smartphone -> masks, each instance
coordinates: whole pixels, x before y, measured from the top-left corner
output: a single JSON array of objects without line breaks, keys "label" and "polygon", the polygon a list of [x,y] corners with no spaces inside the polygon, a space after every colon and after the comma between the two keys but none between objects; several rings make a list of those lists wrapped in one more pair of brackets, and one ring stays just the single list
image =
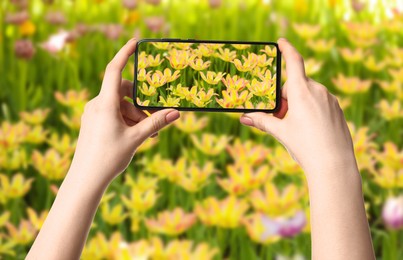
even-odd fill
[{"label": "smartphone", "polygon": [[179,110],[192,111],[250,112],[254,111],[275,112],[280,108],[281,56],[277,43],[271,42],[207,41],[200,40],[161,39],[145,39],[138,41],[134,57],[135,74],[133,97],[134,105],[140,109],[147,110],[166,108],[175,108]]}]

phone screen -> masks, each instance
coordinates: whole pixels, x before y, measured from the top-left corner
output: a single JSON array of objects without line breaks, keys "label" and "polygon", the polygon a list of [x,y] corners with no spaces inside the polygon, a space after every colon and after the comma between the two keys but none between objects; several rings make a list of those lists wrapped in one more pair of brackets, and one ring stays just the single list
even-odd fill
[{"label": "phone screen", "polygon": [[170,107],[178,108],[180,110],[223,110],[235,112],[256,111],[275,112],[279,106],[279,88],[281,65],[281,56],[276,43],[247,42],[198,41],[194,40],[149,40],[138,41],[135,56],[134,104],[143,109]]}]

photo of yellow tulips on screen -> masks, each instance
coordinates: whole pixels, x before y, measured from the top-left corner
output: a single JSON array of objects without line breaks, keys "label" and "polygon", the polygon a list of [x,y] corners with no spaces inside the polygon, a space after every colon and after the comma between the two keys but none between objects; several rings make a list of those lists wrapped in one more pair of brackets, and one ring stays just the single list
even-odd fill
[{"label": "photo of yellow tulips on screen", "polygon": [[136,64],[137,74],[135,90],[136,104],[142,107],[176,107],[194,110],[205,108],[214,110],[219,109],[235,110],[240,109],[274,110],[276,106],[277,77],[277,48],[274,44],[238,43],[184,42],[172,42],[145,40],[139,42],[136,51]]}]

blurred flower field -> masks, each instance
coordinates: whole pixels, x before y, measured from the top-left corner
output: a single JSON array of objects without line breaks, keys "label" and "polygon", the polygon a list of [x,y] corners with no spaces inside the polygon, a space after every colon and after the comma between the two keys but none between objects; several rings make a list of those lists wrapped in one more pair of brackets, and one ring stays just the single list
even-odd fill
[{"label": "blurred flower field", "polygon": [[[46,0],[7,0],[0,3],[0,259],[23,259],[42,224],[71,162],[84,104],[98,93],[105,66],[119,48],[133,35],[139,39],[164,37],[227,40],[275,41],[281,36],[287,37],[305,57],[306,73],[338,96],[349,124],[362,177],[366,207],[376,254],[379,259],[403,259],[403,87],[403,10],[401,1],[319,0],[281,1],[243,0],[171,0],[84,0],[78,1]],[[310,236],[308,192],[303,172],[274,137],[240,125],[238,114],[183,112],[179,121],[142,145],[129,168],[111,184],[100,205],[81,259],[310,259]],[[124,72],[124,78],[134,79],[134,66],[132,60]]]}]

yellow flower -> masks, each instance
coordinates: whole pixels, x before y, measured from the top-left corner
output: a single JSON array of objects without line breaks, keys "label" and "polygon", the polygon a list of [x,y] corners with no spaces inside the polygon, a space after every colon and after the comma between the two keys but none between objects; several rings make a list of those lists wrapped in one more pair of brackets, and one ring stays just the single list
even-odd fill
[{"label": "yellow flower", "polygon": [[13,256],[13,258],[16,254],[14,250],[12,249],[15,247],[15,243],[7,238],[6,240],[3,240],[3,237],[7,237],[6,236],[0,233],[0,254],[5,255]]},{"label": "yellow flower", "polygon": [[73,90],[69,90],[65,93],[64,94],[58,91],[55,92],[55,97],[58,102],[63,105],[69,107],[74,108],[78,106],[80,106],[84,107],[84,106],[88,101],[89,93],[87,89],[84,89],[80,91]]},{"label": "yellow flower", "polygon": [[236,139],[233,145],[228,145],[227,150],[230,156],[232,157],[236,164],[241,166],[245,165],[257,166],[263,163],[266,158],[270,153],[270,149],[263,146],[263,145],[259,144],[249,141],[241,142],[240,139]]},{"label": "yellow flower", "polygon": [[371,46],[377,42],[377,37],[378,29],[379,28],[368,22],[358,23],[350,22],[346,22],[343,27],[347,31],[346,34],[348,38],[355,46],[363,48],[366,48]]},{"label": "yellow flower", "polygon": [[169,68],[165,68],[164,72],[164,76],[165,78],[167,83],[169,83],[176,80],[180,75],[180,71],[178,70],[174,70],[176,71],[172,74],[171,70]]},{"label": "yellow flower", "polygon": [[224,61],[228,62],[232,62],[236,57],[237,56],[236,51],[231,51],[230,49],[226,48],[225,49],[219,48],[218,53],[217,53],[214,55]]},{"label": "yellow flower", "polygon": [[271,84],[273,83],[271,79],[268,81],[259,81],[254,78],[251,82],[247,84],[247,87],[252,94],[256,96],[260,96],[261,97],[266,96],[266,97],[274,99],[275,98],[276,90],[275,85]]},{"label": "yellow flower", "polygon": [[154,57],[153,55],[148,55],[147,60],[148,62],[147,63],[149,67],[155,67],[160,65],[160,64],[164,61],[160,59],[160,54],[158,54]]},{"label": "yellow flower", "polygon": [[212,134],[206,133],[201,136],[201,140],[196,137],[197,136],[193,134],[192,133],[191,138],[196,148],[205,154],[214,156],[220,154],[225,148],[228,144],[232,137],[226,136],[225,135],[217,136]]},{"label": "yellow flower", "polygon": [[379,72],[383,70],[386,66],[386,62],[381,62],[375,59],[375,57],[371,55],[372,56],[367,57],[364,62],[364,66],[369,70],[372,72]]},{"label": "yellow flower", "polygon": [[15,124],[11,124],[11,123],[7,121],[3,121],[1,124],[0,131],[0,144],[1,150],[5,149],[9,150],[13,150],[18,148],[21,143],[24,142],[25,138],[28,133],[30,129],[24,122],[20,122]]},{"label": "yellow flower", "polygon": [[357,77],[347,77],[341,74],[338,74],[338,77],[331,80],[337,89],[345,94],[350,94],[363,93],[367,92],[370,87],[372,83],[371,80],[363,80]]},{"label": "yellow flower", "polygon": [[[270,244],[274,243],[280,240],[281,236],[280,235],[275,233],[274,230],[267,230],[267,228],[263,223],[263,214],[258,213],[254,213],[254,214],[248,216],[243,219],[243,223],[250,238],[254,241],[258,243],[267,245]],[[267,232],[274,233],[271,235],[266,235]]]},{"label": "yellow flower", "polygon": [[30,36],[34,34],[36,30],[36,26],[29,20],[26,21],[19,25],[19,31],[22,37],[23,36]]},{"label": "yellow flower", "polygon": [[151,72],[148,72],[148,74],[144,68],[138,70],[137,79],[139,81],[146,81],[147,77]]},{"label": "yellow flower", "polygon": [[320,31],[321,29],[320,25],[315,25],[303,23],[297,24],[298,23],[293,23],[292,26],[295,32],[302,38],[306,40],[308,40],[316,37]]},{"label": "yellow flower", "polygon": [[400,69],[389,69],[388,71],[391,76],[392,76],[393,80],[400,82],[403,82],[403,68],[398,68]]},{"label": "yellow flower", "polygon": [[244,164],[244,165],[227,165],[228,178],[224,179],[217,179],[217,183],[226,191],[232,195],[240,195],[244,194],[249,191],[260,187],[264,182],[269,181],[274,175],[269,170],[268,166],[264,165],[260,167],[254,171],[251,165]]},{"label": "yellow flower", "polygon": [[34,125],[38,125],[43,123],[46,119],[50,110],[49,108],[45,109],[36,109],[30,112],[24,112],[26,111],[20,112],[20,116],[23,121],[29,124]]},{"label": "yellow flower", "polygon": [[155,87],[151,86],[148,87],[146,83],[143,82],[142,86],[140,88],[139,86],[139,91],[140,89],[141,93],[147,96],[152,96],[156,94],[157,93],[157,89]]},{"label": "yellow flower", "polygon": [[205,163],[203,168],[200,167],[195,164],[197,163],[192,162],[190,166],[187,168],[185,172],[181,174],[179,179],[178,184],[179,185],[187,191],[190,192],[196,192],[202,189],[207,183],[209,176],[218,171],[214,168],[214,163],[210,162]]},{"label": "yellow flower", "polygon": [[208,71],[207,70],[206,75],[201,71],[200,70],[200,74],[203,80],[209,84],[211,85],[215,85],[218,84],[225,74],[226,73],[219,72],[217,73],[212,71]]},{"label": "yellow flower", "polygon": [[84,260],[103,259],[115,259],[114,256],[115,252],[119,250],[121,246],[124,242],[121,236],[117,231],[113,233],[108,241],[103,233],[98,232],[92,239],[88,241],[83,250],[81,258]]},{"label": "yellow flower", "polygon": [[31,186],[32,183],[34,179],[32,178],[25,179],[23,175],[20,173],[16,173],[18,174],[14,174],[12,178],[8,178],[5,174],[0,174],[0,189],[6,196],[7,197],[12,199],[14,198],[18,198],[22,197],[30,190]]},{"label": "yellow flower", "polygon": [[378,170],[373,172],[374,180],[379,186],[384,188],[386,189],[403,188],[403,169],[399,168],[400,169],[395,169],[388,165],[384,165]]},{"label": "yellow flower", "polygon": [[261,212],[273,217],[282,216],[288,217],[293,215],[299,210],[301,210],[301,199],[305,193],[294,184],[289,184],[280,192],[274,183],[268,181],[264,186],[264,191],[259,190],[255,190],[249,195],[249,200],[253,207],[256,211]]},{"label": "yellow flower", "polygon": [[167,174],[166,169],[168,169],[172,167],[172,161],[168,159],[163,159],[159,154],[155,154],[151,160],[150,160],[145,157],[143,159],[141,163],[141,164],[145,166],[145,170],[149,173],[151,173],[158,176],[159,178],[163,179],[167,177]]},{"label": "yellow flower", "polygon": [[79,130],[81,125],[81,119],[84,107],[84,103],[82,107],[76,107],[72,108],[72,112],[69,116],[65,114],[62,114],[60,117],[62,122],[71,129],[74,130]]},{"label": "yellow flower", "polygon": [[380,110],[382,117],[386,119],[388,121],[396,119],[403,118],[403,112],[401,104],[402,103],[398,100],[393,100],[390,104],[387,100],[383,99],[378,103],[377,107],[380,109]]},{"label": "yellow flower", "polygon": [[34,167],[41,175],[50,180],[59,180],[64,178],[67,172],[68,168],[70,164],[70,159],[68,155],[61,156],[55,149],[51,148],[44,153],[46,154],[41,154],[38,150],[34,150],[32,154],[32,164]]},{"label": "yellow flower", "polygon": [[42,211],[40,215],[35,212],[32,208],[28,207],[27,209],[27,213],[30,221],[36,230],[40,230],[49,212],[50,211],[46,210]]},{"label": "yellow flower", "polygon": [[250,48],[251,45],[249,44],[231,44],[235,49],[240,50],[246,50],[244,49]]},{"label": "yellow flower", "polygon": [[138,70],[147,68],[149,64],[148,65],[148,60],[147,55],[143,50],[143,53],[142,51],[138,57],[137,66],[137,68]]},{"label": "yellow flower", "polygon": [[351,104],[351,98],[347,97],[341,98],[343,97],[337,97],[339,105],[340,105],[340,107],[343,111],[348,108]]},{"label": "yellow flower", "polygon": [[194,112],[184,112],[186,113],[182,113],[180,119],[175,122],[174,125],[183,132],[187,133],[188,134],[196,132],[202,130],[208,123],[208,117],[204,116],[198,118]]},{"label": "yellow flower", "polygon": [[260,51],[260,52],[264,52],[265,53],[270,57],[276,57],[277,55],[277,51],[276,47],[270,47],[269,45],[265,45],[265,48],[261,50]]},{"label": "yellow flower", "polygon": [[168,96],[166,100],[163,96],[160,96],[159,104],[160,102],[163,106],[168,107],[178,107],[180,103],[180,98],[175,98],[171,96]]},{"label": "yellow flower", "polygon": [[250,93],[246,90],[245,90],[240,93],[234,90],[223,90],[222,93],[223,98],[221,99],[216,98],[217,103],[222,107],[225,108],[233,108],[241,106],[252,97],[252,93]]},{"label": "yellow flower", "polygon": [[[250,101],[246,101],[243,107],[247,109],[273,109],[275,106],[275,101],[273,100],[268,100],[265,102],[253,103]],[[261,132],[263,131],[258,130]],[[252,131],[254,131],[253,129]]]},{"label": "yellow flower", "polygon": [[319,53],[325,53],[330,52],[330,50],[334,48],[335,40],[334,38],[333,38],[329,40],[325,39],[320,39],[316,40],[312,39],[308,40],[307,45],[312,51]]},{"label": "yellow flower", "polygon": [[213,88],[211,88],[207,91],[209,92],[205,92],[204,89],[200,89],[198,92],[196,86],[193,86],[190,91],[187,91],[186,99],[190,100],[192,103],[198,107],[204,107],[213,100],[210,99],[215,95],[219,95],[215,93]]},{"label": "yellow flower", "polygon": [[10,213],[9,211],[4,211],[4,212],[0,214],[0,228],[2,227],[9,221]]},{"label": "yellow flower", "polygon": [[192,55],[189,61],[190,68],[191,67],[195,70],[199,71],[207,69],[211,64],[211,62],[209,61],[203,61],[203,59],[199,58],[196,57],[196,55]]},{"label": "yellow flower", "polygon": [[189,63],[189,61],[190,55],[188,51],[173,49],[171,50],[170,50],[168,55],[166,58],[169,60],[171,67],[177,70],[181,70],[187,67]]},{"label": "yellow flower", "polygon": [[222,81],[228,90],[233,90],[238,91],[243,90],[248,83],[249,81],[243,78],[238,77],[238,75],[230,76],[232,75],[227,74],[226,78],[222,78]]},{"label": "yellow flower", "polygon": [[274,150],[274,151],[273,155],[269,155],[268,158],[269,161],[274,161],[273,166],[276,171],[279,172],[289,175],[298,175],[302,173],[302,169],[301,168],[292,158],[283,146],[279,145],[277,145]]},{"label": "yellow flower", "polygon": [[374,155],[374,156],[378,161],[380,163],[385,166],[391,167],[393,169],[398,170],[402,168],[401,166],[403,161],[403,150],[399,151],[397,146],[395,143],[389,142],[385,142],[383,145],[383,151],[381,152],[377,152],[373,151]]},{"label": "yellow flower", "polygon": [[152,42],[152,43],[155,47],[159,49],[166,50],[169,48],[170,44],[169,42]]},{"label": "yellow flower", "polygon": [[185,50],[189,49],[193,44],[194,43],[192,43],[177,42],[173,43],[173,45],[174,46],[180,49]]},{"label": "yellow flower", "polygon": [[145,192],[149,190],[156,189],[157,189],[158,179],[158,178],[153,177],[149,177],[143,174],[139,174],[136,179],[137,180],[133,180],[130,175],[127,174],[126,176],[125,185],[127,185],[131,188],[140,192]]},{"label": "yellow flower", "polygon": [[[234,59],[233,63],[237,69],[239,71],[243,72],[247,72],[253,70],[258,64],[258,55],[257,55],[253,53],[249,53],[247,58],[243,54],[242,57],[244,62],[243,63],[238,59]],[[265,66],[260,66],[263,67]]]},{"label": "yellow flower", "polygon": [[209,46],[211,45],[207,44],[199,44],[197,49],[195,49],[194,48],[193,53],[199,57],[203,56],[204,57],[211,57],[214,53],[214,49]]},{"label": "yellow flower", "polygon": [[344,60],[350,63],[354,63],[361,62],[364,58],[365,55],[363,49],[359,48],[352,50],[348,48],[339,48],[339,51]]},{"label": "yellow flower", "polygon": [[10,223],[6,223],[6,226],[11,242],[21,245],[27,245],[31,243],[35,237],[37,231],[34,227],[29,221],[25,220],[21,220],[18,227],[17,227]]},{"label": "yellow flower", "polygon": [[270,66],[271,68],[274,58],[271,58],[267,59],[266,54],[261,54],[263,55],[257,55],[257,66],[261,67],[265,67]]},{"label": "yellow flower", "polygon": [[195,212],[198,217],[205,225],[210,226],[216,226],[224,228],[235,228],[239,226],[244,215],[249,207],[247,202],[243,200],[238,199],[234,196],[230,196],[220,201],[213,197],[209,197],[203,201],[196,204],[195,208]]},{"label": "yellow flower", "polygon": [[0,149],[0,164],[1,168],[7,169],[10,170],[15,170],[21,168],[26,168],[27,164],[27,154],[25,149],[20,148],[18,149],[10,150],[12,149],[4,150]]},{"label": "yellow flower", "polygon": [[136,188],[131,188],[130,195],[129,199],[125,196],[121,196],[122,201],[126,208],[132,211],[142,212],[146,212],[152,208],[155,204],[159,196],[159,194],[157,194],[156,189],[141,190]]},{"label": "yellow flower", "polygon": [[177,207],[172,211],[165,211],[159,213],[156,219],[149,218],[145,220],[145,224],[150,231],[167,235],[175,236],[181,234],[190,228],[196,221],[196,216],[194,213],[186,214],[182,208]]},{"label": "yellow flower", "polygon": [[157,88],[162,86],[166,83],[166,79],[161,71],[155,71],[155,72],[151,74],[151,73],[146,75],[146,79],[147,81],[151,88],[152,87]]},{"label": "yellow flower", "polygon": [[304,61],[305,67],[305,72],[308,77],[309,77],[315,74],[320,71],[321,68],[323,63],[316,60],[312,58],[309,58]]},{"label": "yellow flower", "polygon": [[352,136],[352,140],[354,145],[354,150],[358,165],[360,171],[365,169],[370,171],[374,171],[374,167],[375,161],[373,157],[374,152],[377,145],[372,141],[375,135],[368,135],[369,127],[362,127],[358,129],[351,123],[347,123]]},{"label": "yellow flower", "polygon": [[50,138],[47,139],[47,143],[58,152],[61,154],[65,154],[65,155],[73,153],[75,149],[77,140],[75,138],[74,141],[70,135],[65,133],[61,136],[56,132],[53,132],[50,137]]},{"label": "yellow flower", "polygon": [[47,136],[49,132],[50,131],[45,130],[42,125],[35,125],[30,128],[30,130],[25,137],[25,142],[33,144],[38,144],[42,143],[48,138]]},{"label": "yellow flower", "polygon": [[150,102],[150,100],[141,101],[137,96],[136,100],[138,105],[143,106],[148,106]]},{"label": "yellow flower", "polygon": [[114,206],[111,209],[108,203],[103,203],[101,206],[101,215],[103,220],[107,223],[111,225],[116,225],[122,222],[127,216],[127,215],[124,211],[122,204],[118,204]]},{"label": "yellow flower", "polygon": [[391,81],[393,82],[387,81],[378,81],[378,82],[380,86],[385,92],[390,93],[398,94],[403,96],[403,82],[396,80]]}]

